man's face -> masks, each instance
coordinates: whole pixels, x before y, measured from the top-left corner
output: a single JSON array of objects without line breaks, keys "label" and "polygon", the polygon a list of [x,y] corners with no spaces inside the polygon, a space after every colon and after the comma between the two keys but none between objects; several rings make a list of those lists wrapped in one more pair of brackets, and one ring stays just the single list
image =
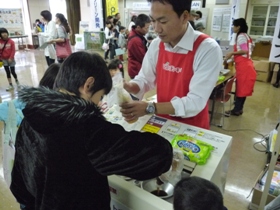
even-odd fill
[{"label": "man's face", "polygon": [[120,15],[119,13],[116,17],[119,21],[120,18]]},{"label": "man's face", "polygon": [[185,14],[184,12],[179,18],[177,14],[173,9],[172,5],[168,4],[167,3],[163,4],[157,1],[156,1],[151,4],[150,18],[151,17],[155,31],[158,35],[161,40],[165,43],[169,43],[170,45],[174,47],[180,40],[184,34],[187,28],[188,14],[186,10]]},{"label": "man's face", "polygon": [[149,29],[150,23],[146,23],[144,27],[141,28],[140,26],[136,26],[138,27],[136,28],[138,32],[139,32],[143,35],[147,34],[149,31]]}]

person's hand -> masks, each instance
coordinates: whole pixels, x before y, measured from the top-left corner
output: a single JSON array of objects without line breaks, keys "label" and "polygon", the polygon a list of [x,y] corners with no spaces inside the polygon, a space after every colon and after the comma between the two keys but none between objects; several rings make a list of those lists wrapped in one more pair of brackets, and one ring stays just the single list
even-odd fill
[{"label": "person's hand", "polygon": [[55,43],[54,40],[51,40],[46,43],[51,44]]},{"label": "person's hand", "polygon": [[133,121],[138,118],[142,116],[146,115],[147,102],[139,101],[131,101],[133,102],[124,103],[119,106],[121,107],[120,111],[127,122],[129,122]]},{"label": "person's hand", "polygon": [[229,60],[233,55],[233,53],[231,52],[227,54],[226,53],[225,60]]}]

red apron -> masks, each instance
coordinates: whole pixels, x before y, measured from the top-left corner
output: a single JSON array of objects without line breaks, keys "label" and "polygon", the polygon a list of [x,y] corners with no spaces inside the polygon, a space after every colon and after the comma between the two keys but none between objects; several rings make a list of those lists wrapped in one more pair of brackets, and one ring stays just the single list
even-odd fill
[{"label": "red apron", "polygon": [[[249,39],[247,39],[248,51],[247,57],[243,57],[242,55],[234,55],[235,66],[236,70],[236,96],[239,97],[244,97],[251,96],[253,92],[253,90],[257,75],[252,61],[250,58],[249,53],[250,48],[249,44],[253,42],[252,41],[249,37]],[[237,50],[237,46],[235,43],[234,48],[234,52],[238,51]]]},{"label": "red apron", "polygon": [[[157,98],[158,102],[169,102],[172,98],[176,96],[181,98],[186,96],[188,94],[190,81],[193,75],[193,63],[195,54],[197,49],[202,41],[209,37],[207,35],[201,34],[194,43],[193,50],[188,52],[188,54],[182,54],[166,51],[163,42],[160,42],[158,59],[156,68],[157,80]],[[197,116],[185,118],[177,117],[173,117],[169,115],[158,115],[169,119],[177,121],[202,128],[209,129],[209,125],[208,102],[205,107]]]}]

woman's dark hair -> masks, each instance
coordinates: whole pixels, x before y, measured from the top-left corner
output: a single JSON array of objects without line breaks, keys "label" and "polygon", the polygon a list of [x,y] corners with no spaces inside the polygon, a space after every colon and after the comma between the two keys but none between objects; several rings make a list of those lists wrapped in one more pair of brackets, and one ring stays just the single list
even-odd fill
[{"label": "woman's dark hair", "polygon": [[79,88],[84,85],[84,84],[89,77],[94,77],[95,80],[93,85],[90,90],[92,95],[100,90],[104,89],[106,95],[109,93],[112,87],[112,80],[107,66],[104,60],[99,54],[93,53],[92,54],[84,51],[80,51],[71,54],[62,64],[59,72],[55,81],[54,88],[57,89],[64,89],[79,96],[80,96]]},{"label": "woman's dark hair", "polygon": [[141,14],[137,16],[135,23],[135,27],[139,26],[140,27],[142,28],[145,27],[146,23],[151,23],[151,21],[150,17],[145,14]]},{"label": "woman's dark hair", "polygon": [[65,29],[67,33],[70,33],[70,28],[67,20],[63,14],[59,13],[56,14],[56,18],[58,18],[61,22],[61,23]]},{"label": "woman's dark hair", "polygon": [[137,18],[136,14],[135,16],[134,14],[131,18],[131,22],[134,22],[135,23]]},{"label": "woman's dark hair", "polygon": [[241,33],[247,33],[248,31],[248,27],[245,19],[243,18],[238,18],[240,19],[236,19],[233,21],[233,25],[236,27],[240,26],[240,28],[237,34],[236,38],[237,40],[238,35]]},{"label": "woman's dark hair", "polygon": [[9,36],[9,33],[7,29],[5,28],[0,28],[0,38],[2,38],[2,33],[7,33]]},{"label": "woman's dark hair", "polygon": [[184,13],[182,12],[186,11],[190,12],[191,10],[191,8],[192,0],[146,0],[151,3],[155,2],[159,2],[163,4],[168,4],[172,5],[174,11],[177,13],[178,17],[179,17]]},{"label": "woman's dark hair", "polygon": [[196,15],[197,13],[201,19],[202,17],[202,12],[200,11],[196,11]]},{"label": "woman's dark hair", "polygon": [[45,20],[49,21],[48,22],[52,20],[52,15],[48,10],[44,10],[43,11],[42,10],[40,14]]},{"label": "woman's dark hair", "polygon": [[113,20],[113,24],[116,25],[117,25],[117,24],[119,20],[115,18]]},{"label": "woman's dark hair", "polygon": [[220,190],[216,185],[209,181],[205,179],[198,177],[188,177],[179,181],[176,185],[174,189],[174,200],[173,202],[174,210],[186,210],[184,209],[193,210],[224,210],[223,202],[223,198],[222,194]]},{"label": "woman's dark hair", "polygon": [[53,89],[54,83],[57,75],[59,71],[60,65],[59,63],[54,63],[50,65],[44,74],[42,78],[39,83],[39,87],[40,86],[48,87],[49,89]]}]

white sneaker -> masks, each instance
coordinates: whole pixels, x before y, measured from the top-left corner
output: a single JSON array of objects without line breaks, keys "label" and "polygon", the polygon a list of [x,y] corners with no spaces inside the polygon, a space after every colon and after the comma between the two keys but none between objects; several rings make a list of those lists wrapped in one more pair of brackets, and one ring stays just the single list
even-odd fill
[{"label": "white sneaker", "polygon": [[11,85],[10,84],[8,88],[6,88],[6,91],[10,91],[14,89],[15,88]]},{"label": "white sneaker", "polygon": [[21,85],[20,84],[18,80],[16,82],[17,86]]}]

